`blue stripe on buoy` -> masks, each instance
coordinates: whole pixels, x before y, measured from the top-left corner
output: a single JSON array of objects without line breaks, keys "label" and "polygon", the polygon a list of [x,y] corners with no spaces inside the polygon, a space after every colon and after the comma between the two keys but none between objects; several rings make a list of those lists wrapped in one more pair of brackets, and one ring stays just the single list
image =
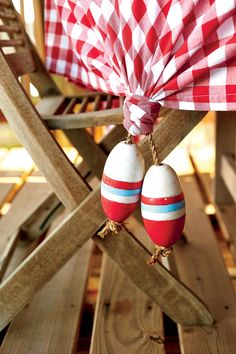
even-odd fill
[{"label": "blue stripe on buoy", "polygon": [[112,187],[108,185],[103,182],[101,187],[108,192],[110,192],[110,193],[122,196],[132,196],[139,195],[141,192],[141,188],[132,190],[120,189]]},{"label": "blue stripe on buoy", "polygon": [[183,199],[182,201],[175,203],[167,205],[149,205],[142,203],[141,204],[142,210],[145,211],[152,213],[163,213],[176,211],[181,209],[185,206],[185,202]]}]

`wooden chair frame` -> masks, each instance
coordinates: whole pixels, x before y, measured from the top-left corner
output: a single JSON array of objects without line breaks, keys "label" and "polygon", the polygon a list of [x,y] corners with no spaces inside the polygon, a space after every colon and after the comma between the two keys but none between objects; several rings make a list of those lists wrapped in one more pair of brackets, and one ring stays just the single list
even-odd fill
[{"label": "wooden chair frame", "polygon": [[[91,191],[87,184],[67,158],[49,130],[42,118],[36,110],[25,93],[7,62],[7,58],[1,49],[0,54],[0,106],[10,125],[28,151],[64,206],[70,211],[69,215],[56,230],[45,239],[0,286],[0,329],[4,328],[30,300],[33,295],[64,265],[66,261],[92,237],[94,241],[105,253],[109,255],[133,282],[153,300],[157,303],[165,313],[177,323],[188,325],[209,325],[213,323],[212,316],[202,301],[160,264],[151,267],[145,263],[150,253],[131,233],[125,230],[116,237],[108,235],[104,240],[97,236],[97,232],[103,225],[106,218],[100,205],[100,193],[99,188]],[[153,135],[161,161],[165,158],[206,114],[202,112],[170,111],[165,110],[165,117],[157,127]],[[87,158],[91,158],[91,151],[95,151],[95,160],[99,160],[99,164],[92,166],[99,176],[101,175],[101,163],[116,141],[108,136],[99,146],[93,143],[81,129],[80,118],[82,114],[75,117],[68,117],[74,121],[74,126],[69,125],[70,130],[66,133],[79,149],[83,149],[84,141],[91,145],[91,150],[84,149],[84,157],[89,150]],[[144,139],[140,145],[147,167],[151,165],[152,159],[147,139]],[[42,68],[38,76],[43,74],[49,84],[46,92],[56,92],[55,86],[47,75],[46,70]],[[120,111],[115,111],[117,115],[113,116],[114,112],[106,113],[109,118],[109,124],[119,122],[122,116]],[[53,113],[47,117],[46,122],[57,121]],[[67,118],[64,114],[62,129],[68,128],[65,123]],[[107,120],[101,119],[101,126]],[[98,119],[94,118],[97,126]],[[35,71],[32,75],[36,76]]]}]

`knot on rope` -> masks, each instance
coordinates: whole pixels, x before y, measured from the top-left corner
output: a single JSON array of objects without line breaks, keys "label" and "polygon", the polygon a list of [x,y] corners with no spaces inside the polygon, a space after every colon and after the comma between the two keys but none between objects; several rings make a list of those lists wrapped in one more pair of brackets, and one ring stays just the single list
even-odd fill
[{"label": "knot on rope", "polygon": [[98,234],[101,238],[104,238],[109,232],[113,232],[113,233],[117,234],[121,231],[124,230],[124,225],[121,223],[116,222],[111,220],[107,220],[103,228],[102,229]]},{"label": "knot on rope", "polygon": [[151,98],[135,95],[131,96],[127,96],[124,102],[124,108],[123,106],[124,114],[124,124],[125,128],[129,131],[129,133],[135,136],[141,134],[145,135],[152,132],[154,125],[159,113],[161,105],[157,102],[153,102],[149,99]]}]

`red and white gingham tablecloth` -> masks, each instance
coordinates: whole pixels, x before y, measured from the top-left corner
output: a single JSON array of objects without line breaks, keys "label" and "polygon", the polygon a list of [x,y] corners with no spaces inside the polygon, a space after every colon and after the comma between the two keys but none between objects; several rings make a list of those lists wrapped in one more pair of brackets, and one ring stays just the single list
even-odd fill
[{"label": "red and white gingham tablecloth", "polygon": [[74,82],[105,92],[126,96],[124,106],[125,126],[132,135],[146,134],[152,131],[161,105],[175,109],[198,110],[236,110],[236,0],[49,0],[45,0],[45,36],[47,57],[46,63],[49,70],[67,77]]}]

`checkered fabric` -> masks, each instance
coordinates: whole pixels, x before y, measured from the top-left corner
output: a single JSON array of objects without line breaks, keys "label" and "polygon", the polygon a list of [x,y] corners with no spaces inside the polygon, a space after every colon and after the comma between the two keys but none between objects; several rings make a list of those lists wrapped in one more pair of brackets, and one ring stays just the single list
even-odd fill
[{"label": "checkered fabric", "polygon": [[126,96],[124,106],[125,126],[132,135],[146,134],[152,132],[160,105],[176,109],[199,110],[236,110],[236,0],[49,0],[45,0],[47,68],[52,72],[64,75],[76,83],[109,93]]}]

